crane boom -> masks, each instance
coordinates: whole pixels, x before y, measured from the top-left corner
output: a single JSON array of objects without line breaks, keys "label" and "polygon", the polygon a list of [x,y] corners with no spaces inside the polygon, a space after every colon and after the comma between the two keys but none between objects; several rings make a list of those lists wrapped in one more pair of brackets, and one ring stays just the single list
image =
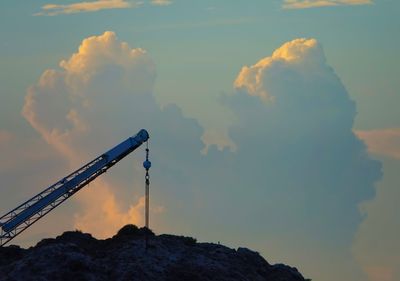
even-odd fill
[{"label": "crane boom", "polygon": [[147,131],[142,129],[134,136],[127,139],[74,172],[60,180],[43,191],[9,212],[0,218],[0,246],[4,245],[10,241],[38,220],[51,211],[86,185],[105,172],[119,161],[137,148],[149,139],[149,135]]}]

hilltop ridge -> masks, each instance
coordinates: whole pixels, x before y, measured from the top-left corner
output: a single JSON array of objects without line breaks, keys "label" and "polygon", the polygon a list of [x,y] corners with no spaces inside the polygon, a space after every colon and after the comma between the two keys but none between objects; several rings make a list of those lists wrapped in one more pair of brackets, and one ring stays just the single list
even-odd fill
[{"label": "hilltop ridge", "polygon": [[[257,252],[244,248],[232,249],[219,244],[207,243],[197,243],[195,238],[163,234],[157,235],[145,228],[139,228],[133,225],[125,225],[114,237],[99,241],[90,234],[77,231],[68,231],[55,238],[44,239],[29,249],[24,249],[14,245],[0,248],[0,280],[10,281],[19,280],[118,280],[169,281],[176,280],[205,281],[209,280],[218,281],[238,280],[243,281],[306,281],[296,268],[281,264],[271,265]],[[146,251],[144,240],[146,232],[149,238],[149,246]]]}]

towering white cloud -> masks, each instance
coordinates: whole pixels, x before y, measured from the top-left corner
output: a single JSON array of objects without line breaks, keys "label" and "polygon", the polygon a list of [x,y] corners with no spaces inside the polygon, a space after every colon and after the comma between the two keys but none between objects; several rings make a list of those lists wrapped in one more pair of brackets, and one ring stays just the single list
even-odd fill
[{"label": "towering white cloud", "polygon": [[[256,229],[264,234],[266,249],[271,255],[281,257],[308,256],[300,261],[288,259],[289,263],[296,264],[313,279],[324,280],[363,280],[363,274],[351,253],[353,238],[362,217],[358,210],[358,204],[374,195],[374,183],[381,178],[380,163],[370,159],[365,146],[352,131],[356,109],[346,90],[333,70],[327,63],[321,45],[314,39],[297,39],[284,44],[269,56],[262,59],[253,65],[243,67],[234,83],[237,92],[225,97],[224,103],[235,113],[237,122],[229,130],[230,137],[237,146],[237,152],[226,158],[229,168],[219,174],[228,184],[227,194],[235,194],[241,189],[246,190],[243,197],[231,199],[233,206],[252,206],[251,210],[242,210],[236,219],[246,220],[247,229]],[[335,264],[334,270],[329,268],[328,264]],[[210,150],[213,155],[218,151]],[[245,236],[252,233],[240,233]]]},{"label": "towering white cloud", "polygon": [[325,65],[325,58],[320,46],[315,39],[297,39],[286,43],[278,49],[274,51],[271,57],[267,57],[261,60],[251,67],[244,66],[240,72],[233,85],[238,89],[244,89],[251,95],[258,96],[265,100],[269,98],[271,99],[275,98],[270,93],[275,85],[273,80],[275,76],[279,77],[285,69],[288,66],[303,76],[318,72],[318,74],[324,74],[321,70]]},{"label": "towering white cloud", "polygon": [[[70,169],[76,169],[85,162],[96,156],[125,138],[136,133],[142,127],[149,130],[152,137],[159,134],[152,146],[162,151],[166,151],[168,146],[184,141],[186,137],[180,137],[183,131],[189,133],[194,132],[199,146],[192,151],[200,155],[201,145],[201,131],[197,123],[183,118],[180,112],[171,106],[161,110],[155,101],[152,92],[156,73],[154,64],[145,51],[139,48],[133,49],[126,43],[118,40],[113,32],[106,32],[99,36],[93,36],[83,40],[77,52],[68,59],[60,62],[60,69],[50,69],[45,71],[38,82],[28,90],[23,110],[23,114],[32,126],[40,133],[44,140],[56,149],[70,163]],[[118,170],[115,166],[113,175],[100,178],[77,195],[83,208],[76,216],[75,227],[92,232],[101,237],[112,235],[118,228],[127,223],[142,224],[142,206],[140,196],[142,189],[142,181],[143,173],[140,161],[136,161],[134,169],[131,165]],[[172,164],[174,160],[165,157],[158,162],[159,167]],[[184,145],[191,145],[190,140]]]},{"label": "towering white cloud", "polygon": [[[113,32],[106,32],[102,35],[89,37],[82,42],[77,53],[73,54],[69,60],[60,61],[61,70],[50,69],[45,71],[37,84],[28,90],[23,111],[23,115],[36,130],[42,134],[43,138],[70,159],[71,164],[77,165],[85,153],[79,149],[88,149],[79,145],[89,135],[93,134],[94,126],[101,122],[109,122],[109,110],[114,109],[116,98],[127,102],[127,107],[132,100],[133,96],[150,95],[155,77],[155,66],[144,50],[140,49],[131,49],[126,43],[118,41]],[[108,132],[97,131],[99,139],[107,139]]]}]

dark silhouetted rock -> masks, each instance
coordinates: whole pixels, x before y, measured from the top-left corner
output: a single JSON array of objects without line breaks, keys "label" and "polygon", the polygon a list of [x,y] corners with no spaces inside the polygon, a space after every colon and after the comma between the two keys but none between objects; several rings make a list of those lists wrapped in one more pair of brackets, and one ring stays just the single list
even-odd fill
[{"label": "dark silhouetted rock", "polygon": [[[35,246],[28,249],[23,249],[17,246],[12,246],[0,248],[0,280],[12,281],[17,280],[122,280],[159,281],[163,280],[218,281],[238,280],[243,281],[305,281],[297,269],[281,264],[271,265],[258,253],[246,248],[231,249],[222,245],[209,243],[197,243],[196,239],[189,237],[169,235],[164,234],[157,236],[147,228],[139,228],[133,225],[126,225],[112,238],[101,240],[97,240],[90,235],[79,231],[70,231],[52,239],[44,239]],[[147,234],[150,247],[145,248],[145,238]]]}]

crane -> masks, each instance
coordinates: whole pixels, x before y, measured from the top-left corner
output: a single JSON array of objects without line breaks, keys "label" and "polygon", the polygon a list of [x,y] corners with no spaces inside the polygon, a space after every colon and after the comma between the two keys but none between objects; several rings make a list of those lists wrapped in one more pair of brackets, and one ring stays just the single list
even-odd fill
[{"label": "crane", "polygon": [[[1,217],[0,218],[0,246],[4,245],[10,241],[34,223],[58,206],[70,197],[110,168],[149,139],[149,134],[144,128],[135,135],[127,139],[93,160],[49,187]],[[148,191],[149,177],[148,173],[151,163],[148,159],[148,145],[146,151],[146,159],[143,165],[146,170],[146,204],[148,204]],[[148,227],[148,212],[146,214],[146,227]],[[148,206],[146,206],[146,213],[148,209]]]}]

